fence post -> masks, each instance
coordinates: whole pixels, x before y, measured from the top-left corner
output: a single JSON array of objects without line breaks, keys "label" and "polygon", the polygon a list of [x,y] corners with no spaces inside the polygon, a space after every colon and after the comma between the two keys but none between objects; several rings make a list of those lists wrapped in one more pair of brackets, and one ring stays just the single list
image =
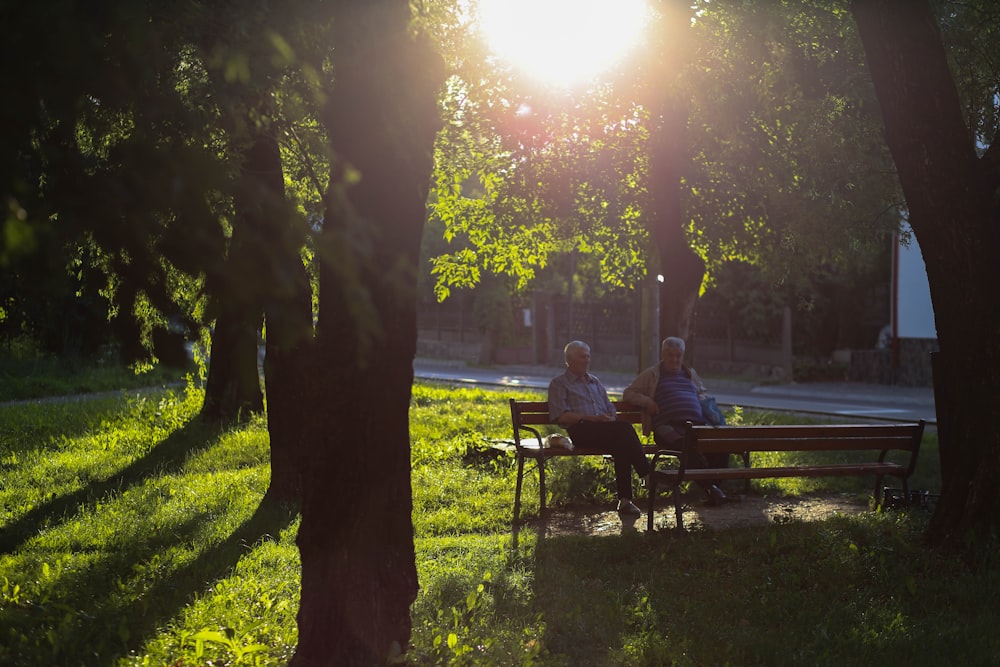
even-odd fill
[{"label": "fence post", "polygon": [[659,283],[656,277],[652,275],[652,279],[645,282],[640,291],[640,330],[638,338],[637,360],[638,364],[637,373],[659,362]]}]

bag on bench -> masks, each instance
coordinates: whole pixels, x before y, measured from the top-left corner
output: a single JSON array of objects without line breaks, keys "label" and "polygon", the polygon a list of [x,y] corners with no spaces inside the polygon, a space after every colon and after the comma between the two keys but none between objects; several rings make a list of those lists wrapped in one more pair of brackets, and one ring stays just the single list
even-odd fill
[{"label": "bag on bench", "polygon": [[559,448],[571,451],[574,449],[573,443],[569,436],[558,433],[553,433],[544,438],[543,445],[546,448]]},{"label": "bag on bench", "polygon": [[724,416],[721,410],[717,405],[715,397],[708,396],[700,401],[703,415],[707,424],[718,426],[725,425],[726,423]]}]

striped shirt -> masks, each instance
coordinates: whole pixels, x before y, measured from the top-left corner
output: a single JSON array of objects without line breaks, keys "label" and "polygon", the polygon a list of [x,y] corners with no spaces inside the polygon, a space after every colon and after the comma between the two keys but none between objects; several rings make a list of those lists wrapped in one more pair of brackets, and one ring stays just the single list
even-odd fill
[{"label": "striped shirt", "polygon": [[682,371],[675,373],[666,372],[661,369],[659,380],[653,397],[657,405],[658,411],[653,418],[653,427],[657,426],[680,423],[690,420],[695,423],[705,423],[695,384],[689,376]]}]

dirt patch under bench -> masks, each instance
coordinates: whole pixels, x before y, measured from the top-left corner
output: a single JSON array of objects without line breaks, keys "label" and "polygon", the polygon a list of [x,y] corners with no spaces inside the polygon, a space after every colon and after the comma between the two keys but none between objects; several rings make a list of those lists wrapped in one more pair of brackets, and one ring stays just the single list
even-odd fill
[{"label": "dirt patch under bench", "polygon": [[[744,495],[731,497],[730,501],[716,507],[708,507],[698,496],[685,500],[684,524],[687,530],[710,529],[723,529],[740,526],[818,520],[841,514],[845,515],[862,513],[871,510],[867,502],[851,496],[816,496],[784,498],[774,496]],[[636,503],[644,512],[639,515],[619,515],[613,507],[583,506],[578,505],[548,508],[546,518],[530,520],[526,525],[543,536],[578,535],[606,535],[646,531],[647,522],[646,511],[648,504],[641,499]],[[657,503],[653,529],[660,530],[674,528],[676,524],[673,503],[668,497]]]}]

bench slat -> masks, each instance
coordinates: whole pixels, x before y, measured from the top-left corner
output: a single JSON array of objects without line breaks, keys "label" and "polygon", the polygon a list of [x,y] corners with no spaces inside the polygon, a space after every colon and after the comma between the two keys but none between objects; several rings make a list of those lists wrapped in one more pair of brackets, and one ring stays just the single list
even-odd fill
[{"label": "bench slat", "polygon": [[[517,401],[516,406],[517,414],[515,422],[524,425],[555,425],[550,416],[547,402],[529,402]],[[621,401],[611,401],[616,411],[617,421],[625,421],[635,424],[642,423],[642,411],[637,407]]]},{"label": "bench slat", "polygon": [[804,451],[857,451],[894,449],[908,451],[913,449],[914,435],[902,435],[895,437],[884,437],[866,438],[862,437],[804,438],[790,438],[778,440],[761,440],[738,437],[727,440],[704,440],[698,437],[698,451],[704,454],[727,453],[741,453],[745,451],[762,451],[781,452]]},{"label": "bench slat", "polygon": [[745,439],[761,441],[791,439],[875,438],[882,437],[898,437],[902,435],[911,435],[921,430],[919,424],[907,423],[887,424],[812,425],[760,425],[738,426],[693,426],[699,441],[704,442],[715,440],[729,440],[736,434]]},{"label": "bench slat", "polygon": [[[867,463],[812,465],[777,467],[728,468],[716,469],[686,469],[683,474],[683,481],[731,480],[739,479],[758,479],[788,477],[849,476],[856,475],[872,474],[896,476],[905,473],[906,467],[900,464],[871,462]],[[680,470],[659,470],[658,479],[670,484],[675,483],[680,474]]]},{"label": "bench slat", "polygon": [[910,451],[919,446],[919,437],[923,430],[920,424],[897,424],[875,425],[779,425],[716,427],[693,426],[692,431],[697,440],[699,451],[705,454],[724,453],[741,453],[745,451],[809,451],[874,450],[895,449]]},{"label": "bench slat", "polygon": [[[571,450],[558,447],[547,448],[540,446],[539,441],[535,438],[522,438],[520,442],[521,447],[525,450],[525,456],[536,457],[540,452],[544,452],[546,457],[559,456],[582,456],[609,455],[605,451],[576,447]],[[642,448],[644,453],[651,456],[659,452],[663,451],[661,447],[654,445],[643,445]],[[672,452],[675,456],[680,452]]]}]

